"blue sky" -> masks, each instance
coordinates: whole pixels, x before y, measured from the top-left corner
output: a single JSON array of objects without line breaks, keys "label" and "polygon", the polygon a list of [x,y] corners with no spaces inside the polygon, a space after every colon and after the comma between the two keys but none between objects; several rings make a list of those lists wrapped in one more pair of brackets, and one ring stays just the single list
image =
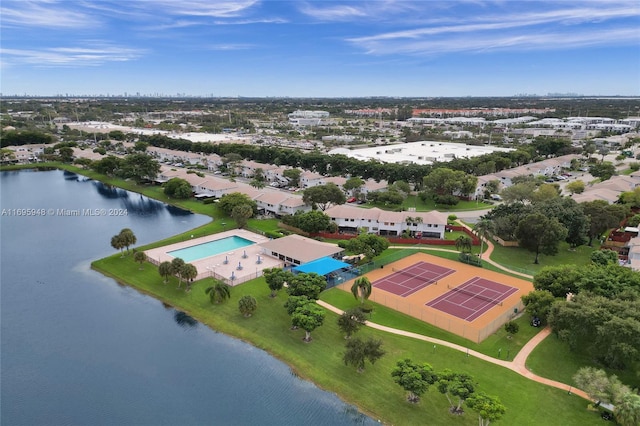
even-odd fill
[{"label": "blue sky", "polygon": [[212,96],[336,97],[347,96],[507,96],[522,93],[572,92],[587,95],[640,95],[640,2],[634,1],[409,1],[326,1],[106,0],[3,0],[0,4],[1,50],[1,91],[3,95],[108,94],[150,94]]}]

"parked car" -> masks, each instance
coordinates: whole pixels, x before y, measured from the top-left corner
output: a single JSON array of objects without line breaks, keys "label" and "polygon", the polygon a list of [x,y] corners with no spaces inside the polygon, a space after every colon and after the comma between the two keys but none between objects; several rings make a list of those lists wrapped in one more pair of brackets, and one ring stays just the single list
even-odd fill
[{"label": "parked car", "polygon": [[356,202],[356,198],[354,197],[350,197],[352,198],[347,199],[347,203],[351,203]]}]

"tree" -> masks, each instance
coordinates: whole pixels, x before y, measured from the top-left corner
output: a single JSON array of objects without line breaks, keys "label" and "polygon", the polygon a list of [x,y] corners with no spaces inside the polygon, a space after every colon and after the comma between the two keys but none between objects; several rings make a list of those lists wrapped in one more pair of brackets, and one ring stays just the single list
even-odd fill
[{"label": "tree", "polygon": [[268,286],[271,291],[270,297],[275,298],[278,291],[282,289],[285,283],[291,281],[294,276],[292,272],[279,268],[268,268],[263,270],[263,275]]},{"label": "tree", "polygon": [[191,197],[192,193],[192,188],[188,181],[180,178],[173,178],[164,184],[164,194],[171,198],[182,199],[187,199]]},{"label": "tree", "polygon": [[480,252],[480,259],[482,259],[484,241],[489,239],[495,230],[493,222],[483,216],[473,227],[473,233],[479,238],[481,243]]},{"label": "tree", "polygon": [[499,420],[506,413],[506,408],[500,401],[498,397],[494,396],[490,396],[482,392],[480,392],[471,396],[466,400],[466,404],[473,410],[477,412],[479,416],[479,426],[489,426],[490,422]]},{"label": "tree", "polygon": [[614,412],[616,422],[621,426],[635,426],[640,424],[640,395],[631,392],[627,392],[616,402]]},{"label": "tree", "polygon": [[466,235],[460,235],[455,241],[455,245],[456,249],[463,253],[470,253],[472,249],[472,241],[470,237]]},{"label": "tree", "polygon": [[407,393],[407,400],[412,403],[418,403],[421,396],[428,390],[429,386],[435,383],[438,379],[431,366],[426,363],[422,364],[418,364],[407,358],[407,359],[397,361],[396,365],[392,371],[391,375],[396,383],[402,387]]},{"label": "tree", "polygon": [[121,240],[121,242],[127,250],[128,253],[129,251],[129,247],[137,242],[137,239],[132,230],[128,228],[125,228],[120,231],[119,237]]},{"label": "tree", "polygon": [[333,222],[329,216],[320,211],[314,210],[311,211],[294,215],[297,219],[297,227],[301,229],[302,231],[311,233],[315,233],[328,230]]},{"label": "tree", "polygon": [[305,332],[305,336],[303,340],[306,342],[311,342],[311,332],[323,324],[325,316],[325,311],[314,302],[309,302],[297,308],[292,315],[292,324],[296,327],[302,328]]},{"label": "tree", "polygon": [[265,187],[266,185],[264,181],[265,180],[260,180],[253,178],[249,183],[251,186],[257,189],[261,189]]},{"label": "tree", "polygon": [[596,250],[592,252],[590,258],[592,263],[597,265],[604,266],[614,264],[618,264],[618,253],[612,250],[605,249],[603,250]]},{"label": "tree", "polygon": [[588,292],[580,293],[573,297],[571,301],[558,301],[553,304],[548,320],[552,330],[561,340],[566,342],[572,351],[579,351],[583,356],[587,356],[611,368],[623,369],[640,361],[640,299],[628,290],[626,295],[617,296],[611,299],[601,296],[596,296]]},{"label": "tree", "polygon": [[61,161],[65,163],[71,163],[73,159],[73,148],[72,148],[68,146],[64,146],[59,148],[58,151],[60,158]]},{"label": "tree", "polygon": [[512,321],[508,321],[510,322],[505,323],[504,328],[510,337],[515,334],[517,334],[519,330],[519,326],[516,322]]},{"label": "tree", "polygon": [[356,337],[356,338],[347,341],[345,351],[343,358],[345,365],[355,367],[359,373],[364,372],[365,362],[367,359],[372,365],[386,353],[381,347],[383,341],[370,338],[364,341]]},{"label": "tree", "polygon": [[246,295],[239,299],[238,306],[239,310],[244,317],[250,317],[256,311],[257,307],[257,302],[255,298],[249,295]]},{"label": "tree", "polygon": [[171,262],[167,261],[163,261],[165,262],[160,263],[158,267],[158,271],[161,276],[162,276],[164,280],[164,284],[166,284],[170,275],[172,275],[172,266]]},{"label": "tree", "polygon": [[585,183],[581,180],[577,180],[569,183],[565,186],[565,189],[571,193],[569,194],[580,194],[584,192],[585,188]]},{"label": "tree", "polygon": [[365,183],[365,181],[359,177],[355,176],[348,178],[346,182],[342,185],[344,190],[347,191],[352,191],[353,195],[357,197],[362,187]]},{"label": "tree", "polygon": [[354,238],[346,241],[345,245],[345,249],[352,253],[365,255],[367,259],[372,259],[380,254],[389,247],[389,241],[382,237],[372,234],[361,234]]},{"label": "tree", "polygon": [[602,181],[610,179],[616,172],[616,168],[615,165],[609,162],[598,163],[594,164],[589,167],[589,172],[592,176],[600,178]]},{"label": "tree", "polygon": [[305,189],[303,193],[303,202],[308,205],[312,206],[316,206],[322,211],[324,211],[332,205],[344,204],[346,201],[346,197],[342,190],[336,185],[332,183],[327,183],[329,184],[315,186]]},{"label": "tree", "polygon": [[300,273],[293,276],[288,284],[287,291],[290,296],[305,296],[312,300],[317,300],[320,294],[326,287],[326,280],[324,276],[321,276],[315,273]]},{"label": "tree", "polygon": [[535,264],[539,263],[539,254],[553,255],[557,254],[559,243],[567,237],[567,230],[554,218],[549,218],[543,214],[539,213],[534,213],[526,216],[519,222],[516,231],[516,237],[520,246],[535,253]]},{"label": "tree", "polygon": [[555,199],[560,197],[561,191],[559,185],[553,184],[544,183],[539,186],[536,191],[533,191],[531,201],[535,203]]},{"label": "tree", "polygon": [[134,254],[134,261],[138,262],[140,265],[139,269],[142,270],[142,266],[147,259],[147,257],[145,253],[141,251],[136,251]]},{"label": "tree", "polygon": [[234,208],[240,205],[249,205],[254,211],[257,209],[257,205],[255,201],[251,199],[248,195],[237,192],[222,195],[218,204],[220,209],[228,215],[230,216]]},{"label": "tree", "polygon": [[561,265],[559,266],[550,266],[542,268],[534,277],[533,285],[536,290],[544,290],[548,291],[556,298],[565,298],[568,292],[577,293],[578,289],[577,282],[583,277],[581,272],[575,265]]},{"label": "tree", "polygon": [[359,299],[361,304],[364,304],[364,301],[368,299],[371,294],[372,290],[372,286],[370,280],[366,277],[362,276],[362,277],[356,279],[351,287],[351,291],[354,296],[354,298]]},{"label": "tree", "polygon": [[193,265],[188,263],[181,266],[180,276],[185,280],[186,284],[186,291],[190,291],[193,280],[197,277],[198,273],[197,268]]},{"label": "tree", "polygon": [[209,295],[210,301],[213,304],[217,304],[221,303],[230,298],[231,292],[231,287],[225,283],[220,281],[216,281],[213,285],[205,289],[205,293]]},{"label": "tree", "polygon": [[245,227],[248,221],[248,219],[252,217],[254,213],[252,206],[248,204],[242,204],[234,207],[231,212],[231,216],[235,221],[239,229],[241,229]]},{"label": "tree", "polygon": [[[292,317],[295,311],[299,308],[312,301],[306,296],[289,296],[287,300],[284,305],[285,308],[288,315]],[[298,327],[292,323],[291,329],[295,329]]]},{"label": "tree", "polygon": [[433,195],[461,195],[465,196],[474,191],[477,185],[477,177],[458,170],[454,170],[444,167],[440,167],[432,170],[423,180],[423,186],[426,192]]},{"label": "tree", "polygon": [[345,333],[345,338],[348,339],[352,336],[351,335],[358,331],[361,326],[366,322],[365,314],[360,308],[356,307],[343,312],[338,318],[337,323],[341,331]]},{"label": "tree", "polygon": [[606,371],[590,367],[581,367],[572,378],[576,386],[586,392],[590,398],[596,401],[596,406],[605,403],[609,404],[614,403],[625,393],[629,391],[627,387],[623,385],[615,375],[608,377]]},{"label": "tree", "polygon": [[629,210],[629,207],[617,204],[610,205],[610,204],[603,200],[594,200],[596,201],[581,203],[584,213],[590,220],[588,234],[589,239],[588,244],[590,247],[593,239],[598,237],[608,229],[617,227],[626,216]]},{"label": "tree", "polygon": [[301,174],[302,173],[300,169],[292,168],[291,169],[287,169],[283,171],[283,176],[289,180],[289,184],[294,187],[298,187],[300,183],[299,181]]},{"label": "tree", "polygon": [[534,194],[538,186],[533,182],[526,182],[524,183],[518,183],[503,189],[501,193],[503,200],[506,204],[515,203],[517,202],[522,203],[530,202],[534,198]]},{"label": "tree", "polygon": [[119,250],[122,252],[122,256],[120,257],[124,256],[123,250],[125,246],[122,238],[121,235],[114,235],[111,239],[111,245],[114,249]]},{"label": "tree", "polygon": [[556,299],[552,293],[546,290],[535,290],[521,297],[522,300],[527,312],[533,317],[539,318],[542,323],[546,323],[552,306]]},{"label": "tree", "polygon": [[243,159],[242,155],[232,152],[225,155],[226,156],[221,159],[226,168],[229,172],[231,176],[235,176],[238,165]]},{"label": "tree", "polygon": [[137,153],[135,154],[131,154],[124,157],[120,171],[120,176],[126,179],[133,179],[136,183],[140,183],[146,180],[154,180],[157,176],[160,170],[160,164],[149,155],[142,153]]},{"label": "tree", "polygon": [[[461,407],[465,400],[473,394],[475,389],[473,379],[468,375],[464,373],[457,373],[445,368],[438,376],[437,387],[440,393],[444,394],[449,402],[450,406],[450,412],[458,414],[462,413]],[[457,405],[453,400],[457,397]]]},{"label": "tree", "polygon": [[179,283],[178,288],[180,288],[182,281],[182,269],[185,264],[184,260],[180,258],[174,258],[171,262],[171,268],[172,274],[173,274],[178,277],[178,281]]},{"label": "tree", "polygon": [[587,237],[589,225],[589,219],[584,213],[582,206],[569,197],[560,198],[557,197],[540,202],[536,202],[534,206],[534,210],[548,217],[555,217],[567,230],[567,234],[565,241],[569,243],[571,248],[575,248],[587,242]]}]

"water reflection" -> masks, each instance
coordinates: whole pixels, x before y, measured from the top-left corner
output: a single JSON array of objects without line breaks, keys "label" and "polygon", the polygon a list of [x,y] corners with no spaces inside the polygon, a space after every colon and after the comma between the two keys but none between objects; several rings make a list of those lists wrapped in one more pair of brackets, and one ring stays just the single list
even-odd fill
[{"label": "water reflection", "polygon": [[175,311],[174,315],[174,319],[177,324],[183,328],[194,328],[198,325],[198,321],[193,318],[187,314],[183,312],[179,311]]},{"label": "water reflection", "polygon": [[104,184],[98,181],[93,181],[94,186],[100,195],[106,198],[111,199],[123,198],[128,197],[128,192],[124,190],[120,189],[116,187]]},{"label": "water reflection", "polygon": [[187,210],[168,205],[139,194],[131,193],[125,190],[96,181],[93,181],[93,184],[99,194],[105,198],[110,199],[119,200],[122,208],[127,209],[129,215],[148,216],[156,216],[166,211],[172,216],[186,216],[194,214]]},{"label": "water reflection", "polygon": [[65,170],[63,173],[64,179],[67,180],[75,180],[77,181],[79,177],[78,176],[76,173],[68,171]]}]

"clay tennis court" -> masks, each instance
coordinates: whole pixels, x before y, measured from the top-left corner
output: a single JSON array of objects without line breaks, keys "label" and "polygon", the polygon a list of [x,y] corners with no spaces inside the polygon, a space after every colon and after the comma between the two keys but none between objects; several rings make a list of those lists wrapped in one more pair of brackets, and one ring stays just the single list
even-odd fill
[{"label": "clay tennis court", "polygon": [[[423,253],[417,253],[370,272],[365,275],[372,282],[372,292],[369,300],[386,306],[479,343],[524,309],[520,298],[534,289],[531,282],[508,275]],[[349,292],[353,281],[340,284],[339,288]]]},{"label": "clay tennis court", "polygon": [[517,288],[497,283],[493,281],[477,277],[468,281],[457,287],[451,288],[448,292],[437,298],[427,303],[426,305],[468,321],[472,321],[479,317],[492,308],[497,305],[503,306],[503,301],[510,295],[518,291]]},{"label": "clay tennis court", "polygon": [[392,268],[393,274],[378,280],[372,284],[374,287],[405,297],[418,291],[427,286],[437,283],[441,279],[455,272],[454,270],[427,262],[422,261],[399,270]]}]

